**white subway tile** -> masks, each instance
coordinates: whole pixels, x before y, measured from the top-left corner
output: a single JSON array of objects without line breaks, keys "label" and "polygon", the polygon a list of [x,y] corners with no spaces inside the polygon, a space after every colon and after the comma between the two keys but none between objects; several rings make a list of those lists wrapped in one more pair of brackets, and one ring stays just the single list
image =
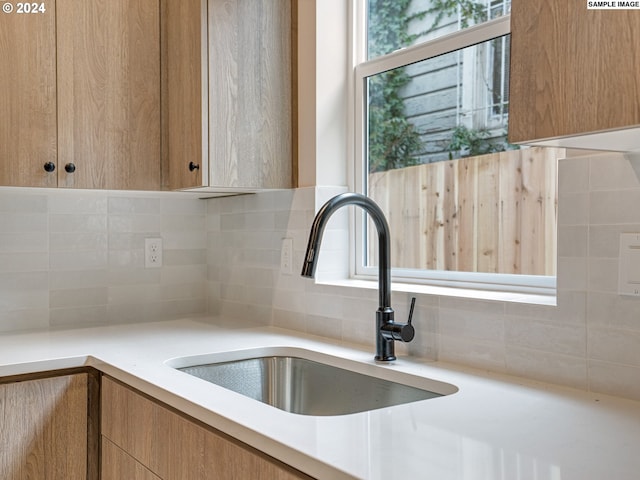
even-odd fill
[{"label": "white subway tile", "polygon": [[631,190],[601,191],[592,191],[589,197],[590,207],[589,223],[593,225],[632,224],[636,224],[640,223],[640,209],[633,207],[640,204],[640,189],[635,189]]},{"label": "white subway tile", "polygon": [[55,252],[50,253],[50,269],[53,271],[68,271],[106,269],[108,266],[108,253],[104,250],[96,251]]},{"label": "white subway tile", "polygon": [[586,326],[542,322],[526,317],[507,317],[506,322],[506,341],[509,346],[523,347],[540,351],[551,352],[574,356],[582,357],[586,355]]},{"label": "white subway tile", "polygon": [[572,226],[560,226],[558,229],[558,235],[557,246],[558,256],[567,257],[584,257],[588,255],[588,227],[571,225]]},{"label": "white subway tile", "polygon": [[169,266],[192,265],[207,265],[207,251],[205,248],[199,249],[168,249],[165,247],[163,254],[163,265]]},{"label": "white subway tile", "polygon": [[588,289],[592,292],[602,292],[617,293],[618,289],[618,259],[602,258],[591,258],[589,261],[589,282]]},{"label": "white subway tile", "polygon": [[587,390],[587,365],[584,357],[566,355],[516,347],[508,346],[506,354],[507,373],[536,380]]},{"label": "white subway tile", "polygon": [[90,214],[107,214],[107,200],[106,193],[98,192],[65,192],[58,195],[54,194],[49,197],[49,212],[53,214],[75,215]]},{"label": "white subway tile", "polygon": [[49,226],[51,232],[106,232],[108,228],[107,216],[99,214],[95,215],[91,214],[57,214],[53,215],[50,215]]},{"label": "white subway tile", "polygon": [[2,233],[41,233],[42,235],[46,235],[48,231],[48,216],[43,213],[0,213],[0,225],[2,225]]},{"label": "white subway tile", "polygon": [[205,282],[206,278],[206,272],[207,270],[206,265],[179,265],[175,266],[163,266],[161,269],[161,284],[164,285],[191,283],[199,281]]},{"label": "white subway tile", "polygon": [[61,289],[66,289],[108,286],[108,278],[107,269],[99,269],[97,270],[90,270],[80,271],[76,270],[62,271],[51,271],[49,274],[49,283],[48,287],[52,290]]},{"label": "white subway tile", "polygon": [[60,252],[98,250],[107,250],[108,242],[108,236],[106,232],[52,232],[49,236],[49,246],[51,252]]},{"label": "white subway tile", "polygon": [[81,288],[58,290],[51,290],[50,295],[50,308],[69,308],[85,306],[100,305],[106,305],[108,302],[108,287],[95,287],[93,288]]},{"label": "white subway tile", "polygon": [[569,158],[567,159],[562,159],[558,161],[558,189],[561,194],[580,192],[584,192],[588,190],[589,186],[589,170],[588,166],[589,162],[581,158]]},{"label": "white subway tile", "polygon": [[472,312],[448,308],[441,308],[439,312],[439,330],[442,335],[453,337],[495,342],[503,342],[505,335],[504,315],[499,314],[498,315],[487,313]]},{"label": "white subway tile", "polygon": [[145,269],[141,267],[139,268],[134,268],[127,267],[123,268],[110,268],[107,273],[107,280],[105,281],[105,285],[125,285],[148,284],[159,284],[161,276],[161,269],[157,268]]},{"label": "white subway tile", "polygon": [[161,235],[163,242],[163,248],[167,250],[190,250],[204,249],[207,247],[206,238],[204,231],[185,229],[186,230],[167,231],[163,231]]},{"label": "white subway tile", "polygon": [[49,291],[45,289],[40,289],[33,288],[29,289],[16,289],[12,291],[3,289],[0,293],[0,319],[2,316],[2,312],[6,311],[47,308],[49,305]]},{"label": "white subway tile", "polygon": [[52,308],[50,311],[50,325],[53,327],[74,327],[92,325],[103,324],[107,323],[107,305],[93,305],[87,306],[64,308]]},{"label": "white subway tile", "polygon": [[0,253],[0,273],[17,272],[38,272],[47,271],[49,268],[49,254],[45,252],[30,252],[26,253],[22,252],[14,252],[10,253]]},{"label": "white subway tile", "polygon": [[588,287],[589,272],[588,267],[589,263],[587,257],[558,257],[557,262],[557,290],[586,291]]},{"label": "white subway tile", "polygon": [[109,305],[139,304],[141,303],[145,304],[159,302],[163,299],[160,285],[154,284],[138,284],[136,285],[121,285],[123,286],[113,285],[109,286],[108,291],[108,301]]},{"label": "white subway tile", "polygon": [[636,188],[640,187],[640,182],[628,158],[622,153],[607,153],[609,154],[595,156],[589,159],[590,167],[590,190],[614,190]]},{"label": "white subway tile", "polygon": [[589,387],[591,391],[621,396],[627,398],[635,400],[640,400],[640,382],[637,381],[640,376],[640,368],[634,366],[624,365],[594,360],[589,360]]},{"label": "white subway tile", "polygon": [[601,326],[640,331],[640,298],[628,296],[620,296],[615,293],[589,292],[587,308],[587,318],[589,325]]},{"label": "white subway tile", "polygon": [[160,215],[109,215],[108,220],[108,228],[111,233],[127,232],[138,233],[147,233],[152,234],[161,231],[161,227],[162,223]]},{"label": "white subway tile", "polygon": [[614,363],[632,365],[640,368],[640,331],[620,330],[612,328],[607,328],[592,326],[588,330],[589,348],[589,359],[600,360]]},{"label": "white subway tile", "polygon": [[0,212],[6,212],[12,214],[18,214],[47,213],[49,198],[45,195],[37,195],[31,194],[18,190],[0,188]]},{"label": "white subway tile", "polygon": [[558,226],[573,225],[587,225],[589,222],[589,192],[580,192],[578,193],[569,193],[560,195],[558,199],[558,218],[557,220]]},{"label": "white subway tile", "polygon": [[206,231],[206,217],[203,215],[193,215],[183,214],[181,215],[163,215],[161,218],[161,225],[160,229],[164,232],[175,231],[186,231],[201,235]]},{"label": "white subway tile", "polygon": [[48,240],[47,236],[40,233],[0,233],[0,253],[7,253],[44,252],[48,252]]},{"label": "white subway tile", "polygon": [[158,198],[123,197],[108,197],[108,211],[110,215],[117,214],[160,214],[162,201]]},{"label": "white subway tile", "polygon": [[0,333],[9,332],[13,332],[25,330],[39,330],[49,328],[49,310],[48,306],[45,308],[32,308],[10,311],[4,311],[0,310]]},{"label": "white subway tile", "polygon": [[504,372],[506,368],[505,363],[505,353],[504,344],[500,342],[481,341],[455,337],[440,334],[437,339],[438,345],[438,360],[471,366],[475,368],[486,369],[496,372]]},{"label": "white subway tile", "polygon": [[160,201],[160,210],[163,215],[197,215],[204,216],[207,211],[207,201],[197,198],[176,198],[171,196],[169,197],[162,197]]}]

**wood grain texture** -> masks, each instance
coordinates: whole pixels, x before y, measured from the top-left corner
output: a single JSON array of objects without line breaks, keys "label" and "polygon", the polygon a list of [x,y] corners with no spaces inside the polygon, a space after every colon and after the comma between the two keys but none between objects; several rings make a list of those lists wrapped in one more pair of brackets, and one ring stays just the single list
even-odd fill
[{"label": "wood grain texture", "polygon": [[103,377],[102,390],[102,402],[103,408],[102,431],[103,435],[163,480],[207,480],[211,479],[264,480],[285,480],[308,479],[311,478],[259,452],[184,416],[162,405],[107,377]]},{"label": "wood grain texture", "polygon": [[640,124],[640,76],[637,71],[640,60],[640,10],[588,10],[583,2],[561,2],[553,0],[512,0],[511,66],[509,140],[514,143],[631,126]]},{"label": "wood grain texture", "polygon": [[101,480],[161,480],[154,474],[149,470],[106,438],[102,437],[102,475]]},{"label": "wood grain texture", "polygon": [[[385,211],[392,233],[391,256],[394,267],[402,268],[530,275],[556,275],[557,159],[565,157],[564,149],[534,147],[409,167],[370,174],[368,181],[368,195]],[[368,242],[368,260],[377,265],[377,241]],[[369,238],[377,238],[375,229],[370,222],[368,234]]]},{"label": "wood grain texture", "polygon": [[47,173],[42,166],[48,162],[56,163],[57,157],[56,94],[56,61],[55,0],[51,0],[46,2],[47,12],[38,14],[2,14],[0,32],[0,107],[0,186],[24,186],[55,187],[57,183],[57,172]]},{"label": "wood grain texture", "polygon": [[[59,186],[81,188],[159,190],[160,186],[160,27],[158,0],[57,0],[58,69]],[[68,163],[75,163],[77,170],[72,174],[65,174],[63,166]]]},{"label": "wood grain texture", "polygon": [[292,9],[290,0],[268,0],[257,2],[250,0],[227,1],[223,0],[209,0],[209,157],[211,186],[270,188],[289,188],[292,184],[292,29]]},{"label": "wood grain texture", "polygon": [[[167,178],[166,189],[181,189],[207,185],[203,178],[203,171],[206,178],[206,152],[203,146],[203,133],[203,111],[207,112],[206,95],[206,84],[203,92],[202,73],[206,75],[207,47],[203,42],[206,37],[206,0],[164,0],[162,15],[164,37],[162,53],[163,78],[166,86],[163,91],[164,132],[166,136],[166,152],[164,156]],[[200,165],[200,170],[190,171],[188,167],[190,162]]]},{"label": "wood grain texture", "polygon": [[78,480],[87,479],[87,374],[72,375],[0,385],[0,478],[10,480],[32,480],[36,479],[59,480]]}]

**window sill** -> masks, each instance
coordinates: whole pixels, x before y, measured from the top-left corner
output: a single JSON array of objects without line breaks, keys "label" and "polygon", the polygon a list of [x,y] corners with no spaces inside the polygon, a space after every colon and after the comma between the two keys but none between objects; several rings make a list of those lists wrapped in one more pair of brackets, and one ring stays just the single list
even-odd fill
[{"label": "window sill", "polygon": [[[557,306],[557,295],[550,295],[536,294],[461,288],[457,288],[440,286],[404,283],[400,282],[392,282],[392,292],[402,292],[426,295],[431,295],[493,301],[520,303],[553,306]],[[369,289],[378,289],[378,281],[352,278],[346,279],[325,279],[319,281],[315,280],[317,284],[350,288]]]}]

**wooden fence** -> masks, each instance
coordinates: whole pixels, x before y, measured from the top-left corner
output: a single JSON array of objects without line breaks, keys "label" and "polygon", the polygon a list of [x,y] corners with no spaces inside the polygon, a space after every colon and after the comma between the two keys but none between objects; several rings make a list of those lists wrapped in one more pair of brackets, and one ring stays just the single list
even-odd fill
[{"label": "wooden fence", "polygon": [[[423,165],[376,173],[369,175],[369,196],[379,204],[387,216],[392,234],[391,260],[394,267],[475,272],[544,275],[556,275],[557,159],[564,156],[564,149],[526,148],[518,150]],[[369,242],[368,251],[371,265],[377,264],[377,241]],[[369,224],[369,238],[376,238],[374,227]]]}]

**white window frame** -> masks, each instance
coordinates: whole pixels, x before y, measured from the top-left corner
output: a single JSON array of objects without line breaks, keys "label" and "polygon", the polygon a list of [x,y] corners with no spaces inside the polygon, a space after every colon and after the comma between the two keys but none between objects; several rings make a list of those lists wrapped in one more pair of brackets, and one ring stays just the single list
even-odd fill
[{"label": "white window frame", "polygon": [[[366,60],[366,0],[355,0],[352,52],[354,61],[353,109],[354,145],[353,187],[357,192],[366,193],[367,169],[365,160],[366,148],[366,78],[377,74],[493,39],[510,33],[510,14],[478,25],[384,55],[370,60]],[[407,283],[490,291],[556,296],[556,276],[547,276],[481,273],[392,268],[392,277],[394,282]],[[366,233],[362,214],[355,215],[351,227],[352,239],[352,276],[359,279],[374,279],[377,274],[377,267],[364,266]]]}]

